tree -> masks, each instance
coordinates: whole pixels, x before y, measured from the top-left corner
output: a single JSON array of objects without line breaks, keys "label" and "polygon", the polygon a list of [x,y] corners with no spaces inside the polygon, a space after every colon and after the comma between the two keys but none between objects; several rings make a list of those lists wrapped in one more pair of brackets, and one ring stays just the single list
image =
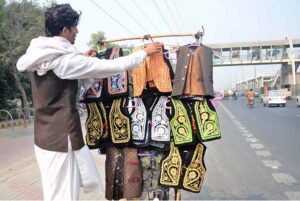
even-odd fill
[{"label": "tree", "polygon": [[[133,46],[124,45],[120,45],[112,43],[104,43],[102,42],[106,40],[105,33],[101,31],[99,31],[96,33],[91,34],[91,37],[89,43],[88,41],[88,46],[92,48],[97,50],[98,52],[107,48],[116,47],[120,47],[124,49],[129,49],[131,53]],[[127,53],[129,52],[125,52],[125,55],[129,54]]]},{"label": "tree", "polygon": [[[14,80],[20,96],[23,108],[29,107],[29,103],[28,96],[30,92],[29,76],[25,73],[18,73],[16,67],[16,63],[20,56],[24,54],[31,40],[31,39],[44,34],[44,8],[41,8],[38,4],[28,1],[24,0],[20,2],[12,2],[6,6],[4,8],[1,12],[3,19],[1,26],[0,33],[0,47],[3,47],[0,51],[0,60],[2,61],[2,65],[12,76]],[[2,2],[4,0],[0,0]]]}]

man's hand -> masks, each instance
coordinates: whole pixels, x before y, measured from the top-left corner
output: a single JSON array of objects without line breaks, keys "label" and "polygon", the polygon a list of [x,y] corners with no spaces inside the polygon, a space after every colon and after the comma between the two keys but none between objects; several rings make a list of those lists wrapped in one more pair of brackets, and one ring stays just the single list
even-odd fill
[{"label": "man's hand", "polygon": [[152,42],[154,43],[150,43],[143,49],[147,52],[147,56],[150,56],[156,53],[162,52],[162,43],[158,42]]},{"label": "man's hand", "polygon": [[95,57],[97,53],[95,49],[89,49],[89,50],[83,53],[84,56],[93,57]]}]

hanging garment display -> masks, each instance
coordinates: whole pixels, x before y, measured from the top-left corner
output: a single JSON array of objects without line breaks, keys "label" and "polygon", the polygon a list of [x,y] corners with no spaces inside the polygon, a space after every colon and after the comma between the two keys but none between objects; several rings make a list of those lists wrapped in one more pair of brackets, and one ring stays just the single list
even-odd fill
[{"label": "hanging garment display", "polygon": [[214,97],[213,84],[213,75],[212,50],[205,46],[201,45],[196,48],[193,53],[188,46],[181,46],[178,51],[175,77],[173,83],[173,87],[172,96],[186,97],[190,97],[192,98],[202,96],[210,97]]},{"label": "hanging garment display", "polygon": [[206,168],[204,162],[204,157],[206,148],[204,144],[198,143],[197,145],[193,146],[178,147],[174,146],[173,142],[171,142],[171,148],[169,154],[166,158],[162,160],[160,183],[161,185],[187,190],[193,192],[200,192],[204,179]]},{"label": "hanging garment display", "polygon": [[119,99],[114,99],[111,106],[109,114],[109,120],[110,130],[112,141],[115,144],[125,144],[129,143],[130,137],[130,120],[127,106],[128,104],[128,99],[126,98],[117,98]]},{"label": "hanging garment display", "polygon": [[192,125],[189,116],[190,116],[186,108],[181,100],[176,98],[171,98],[172,106],[172,115],[170,123],[171,131],[172,129],[172,134],[174,141],[175,145],[179,146],[182,145],[186,145],[194,143],[194,138],[192,129]]},{"label": "hanging garment display", "polygon": [[134,98],[129,100],[129,106],[128,104],[129,109],[129,113],[131,113],[131,145],[135,146],[136,147],[143,147],[148,145],[148,140],[147,126],[148,120],[147,111],[142,99],[140,98]]},{"label": "hanging garment display", "polygon": [[[110,95],[113,97],[117,97],[117,95],[121,96],[128,96],[128,77],[127,72],[123,72],[125,73],[116,74],[111,76],[112,77],[107,78],[107,85],[108,89],[107,90],[109,95]],[[117,48],[116,47],[112,48],[111,54],[109,60],[117,58],[124,55],[121,48]]]},{"label": "hanging garment display", "polygon": [[[206,168],[204,162],[204,157],[206,149],[205,145],[200,143],[198,143],[194,149],[180,149],[181,156],[183,161],[182,175],[180,184],[180,188],[193,192],[200,192],[204,179],[204,177],[206,172]],[[191,154],[192,155],[192,159],[190,159]]]},{"label": "hanging garment display", "polygon": [[163,185],[173,187],[177,187],[179,184],[182,166],[182,160],[179,152],[178,147],[174,146],[174,144],[172,141],[170,144],[170,150],[169,154],[166,158],[162,160],[160,179],[160,184]]},{"label": "hanging garment display", "polygon": [[169,99],[165,96],[159,96],[161,97],[157,97],[152,106],[150,109],[151,113],[151,126],[150,145],[163,149],[164,149],[169,146],[171,135],[169,120],[167,113],[166,109],[167,111],[166,105]]},{"label": "hanging garment display", "polygon": [[109,136],[108,129],[108,123],[106,113],[104,106],[102,102],[90,102],[92,103],[87,103],[88,116],[85,124],[86,128],[86,143],[90,149],[95,149],[104,147],[108,141]]},{"label": "hanging garment display", "polygon": [[192,104],[194,104],[194,111],[196,115],[196,120],[198,128],[200,131],[198,136],[200,137],[200,141],[206,141],[220,139],[221,137],[221,131],[217,115],[217,113],[214,107],[210,101],[206,99],[202,100],[204,101],[196,101]]},{"label": "hanging garment display", "polygon": [[171,93],[172,89],[171,80],[173,75],[174,75],[171,64],[170,65],[169,61],[164,60],[163,53],[157,53],[149,57],[147,57],[145,61],[137,68],[132,69],[132,76],[133,92],[133,96],[137,97],[141,96],[145,96],[145,94],[167,95]]},{"label": "hanging garment display", "polygon": [[106,152],[105,171],[106,179],[105,198],[109,200],[118,200],[124,198],[132,199],[134,198],[138,198],[141,196],[143,188],[143,177],[142,166],[141,162],[138,157],[138,153],[136,148],[122,147],[118,147],[112,146],[106,148]]}]

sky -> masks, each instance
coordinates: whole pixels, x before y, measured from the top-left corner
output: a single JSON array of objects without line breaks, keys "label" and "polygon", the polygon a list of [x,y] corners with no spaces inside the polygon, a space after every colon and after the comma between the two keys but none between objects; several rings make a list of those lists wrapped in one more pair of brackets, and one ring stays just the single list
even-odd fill
[{"label": "sky", "polygon": [[[300,38],[300,20],[299,16],[300,0],[294,0],[199,0],[56,0],[57,3],[69,3],[73,8],[82,12],[81,18],[78,26],[79,32],[75,41],[75,45],[79,50],[84,51],[88,49],[87,43],[88,43],[92,34],[100,31],[104,32],[107,39],[135,36],[139,37],[146,34],[196,33],[204,25],[205,33],[202,42],[208,44],[259,41],[266,40],[283,40],[288,36],[292,38]],[[275,65],[258,65],[256,66],[241,66],[214,68],[214,87],[220,89],[230,88],[237,82],[254,77],[255,70],[257,75],[261,72],[275,72],[281,66]],[[167,44],[176,44],[183,45],[194,41],[193,37],[172,38],[154,39],[157,41],[161,41]],[[141,45],[141,40],[134,41],[120,42],[120,44],[135,45]],[[47,4],[47,0],[37,0],[42,4]]]}]

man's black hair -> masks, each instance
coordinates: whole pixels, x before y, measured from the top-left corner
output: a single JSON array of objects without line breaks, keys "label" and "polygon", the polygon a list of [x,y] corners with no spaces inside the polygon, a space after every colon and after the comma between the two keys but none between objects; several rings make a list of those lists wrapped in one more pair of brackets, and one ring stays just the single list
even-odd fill
[{"label": "man's black hair", "polygon": [[73,10],[71,6],[68,4],[55,4],[46,10],[45,15],[45,30],[46,36],[50,37],[54,36],[58,36],[60,32],[65,27],[69,28],[69,29],[73,26],[77,26],[79,19],[80,15],[77,11]]}]

